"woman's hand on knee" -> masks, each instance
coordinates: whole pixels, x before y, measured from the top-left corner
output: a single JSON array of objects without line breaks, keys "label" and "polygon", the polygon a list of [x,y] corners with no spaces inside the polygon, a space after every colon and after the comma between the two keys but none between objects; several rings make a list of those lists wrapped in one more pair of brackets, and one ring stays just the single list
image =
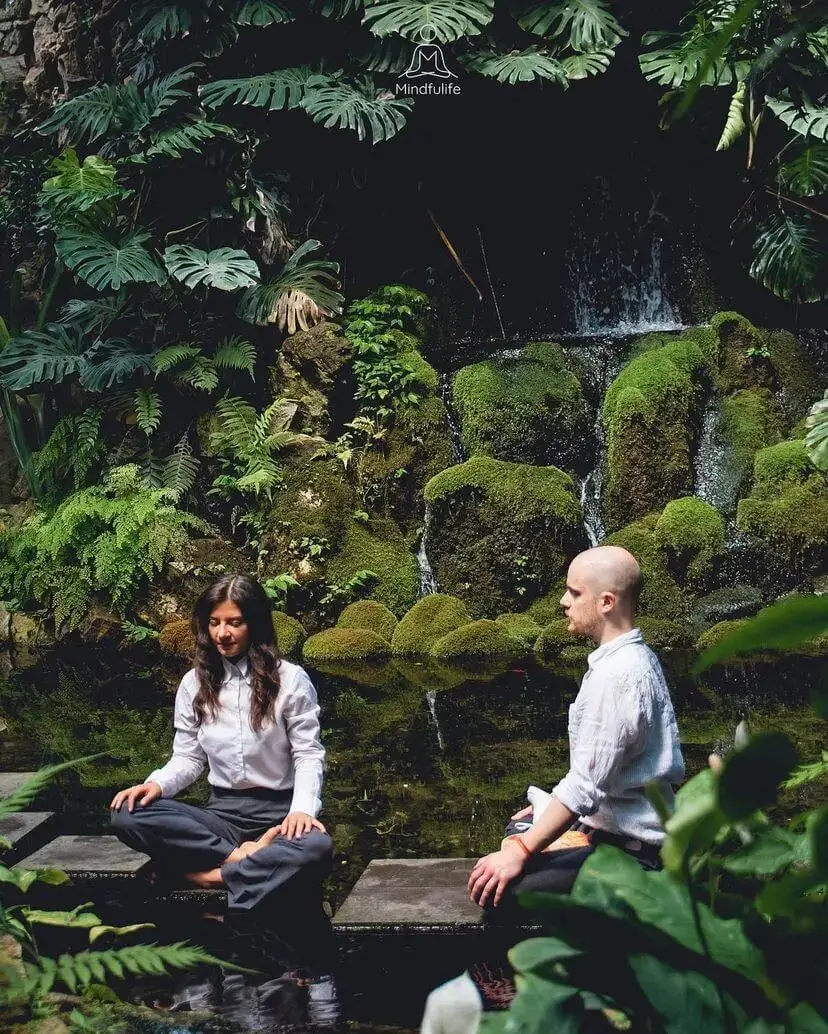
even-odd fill
[{"label": "woman's hand on knee", "polygon": [[279,832],[275,835],[280,835],[288,839],[300,838],[315,829],[325,833],[326,829],[324,825],[309,814],[299,811],[292,812],[275,828]]},{"label": "woman's hand on knee", "polygon": [[127,803],[129,813],[133,812],[137,803],[143,808],[162,796],[162,787],[157,783],[151,781],[125,789],[116,793],[110,805],[112,810],[120,810],[123,804]]}]

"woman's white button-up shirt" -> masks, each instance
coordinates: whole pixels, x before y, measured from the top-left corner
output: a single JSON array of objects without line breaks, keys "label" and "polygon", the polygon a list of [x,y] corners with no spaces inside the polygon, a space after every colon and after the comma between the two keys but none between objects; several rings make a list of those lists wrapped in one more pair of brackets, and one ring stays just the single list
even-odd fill
[{"label": "woman's white button-up shirt", "polygon": [[146,778],[159,784],[165,797],[172,797],[194,782],[208,764],[208,782],[217,788],[242,789],[261,787],[277,790],[294,789],[290,811],[301,811],[315,817],[320,810],[325,754],[320,738],[319,707],[314,686],[303,668],[284,660],[279,661],[280,689],[276,703],[274,720],[255,732],[250,725],[251,689],[248,658],[243,656],[237,664],[223,658],[224,676],[219,695],[219,709],[213,721],[207,715],[201,725],[197,726],[193,705],[197,690],[195,669],[191,669],[182,679],[176,694],[174,715],[175,733],[172,758]]}]

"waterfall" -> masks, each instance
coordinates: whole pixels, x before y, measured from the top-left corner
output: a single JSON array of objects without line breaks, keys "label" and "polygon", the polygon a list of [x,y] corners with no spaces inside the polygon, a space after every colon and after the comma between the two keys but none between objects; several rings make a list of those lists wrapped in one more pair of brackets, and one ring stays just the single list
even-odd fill
[{"label": "waterfall", "polygon": [[420,577],[420,596],[430,595],[438,591],[438,587],[427,553],[427,543],[430,520],[430,511],[428,505],[426,505],[423,530],[417,555]]},{"label": "waterfall", "polygon": [[426,698],[433,723],[436,731],[438,746],[441,751],[444,750],[445,745],[436,711],[436,702],[437,694],[436,690],[430,690],[426,692]]},{"label": "waterfall", "polygon": [[694,494],[717,509],[725,516],[735,513],[740,488],[741,476],[733,448],[726,435],[721,400],[714,393],[709,399],[704,412],[699,440],[694,462]]},{"label": "waterfall", "polygon": [[441,375],[440,380],[440,395],[446,411],[449,434],[452,446],[454,462],[458,464],[465,462],[466,457],[462,439],[460,424],[453,406],[452,391],[452,382],[453,374],[449,372]]}]

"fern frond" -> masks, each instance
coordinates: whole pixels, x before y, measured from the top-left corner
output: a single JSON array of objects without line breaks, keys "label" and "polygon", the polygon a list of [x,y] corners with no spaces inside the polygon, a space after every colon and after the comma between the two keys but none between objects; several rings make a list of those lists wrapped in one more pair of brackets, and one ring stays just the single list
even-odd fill
[{"label": "fern frond", "polygon": [[134,396],[136,421],[139,428],[148,436],[158,429],[161,423],[162,407],[160,396],[154,391],[150,389],[137,389]]},{"label": "fern frond", "polygon": [[211,432],[211,446],[219,451],[228,446],[237,448],[242,454],[254,443],[254,432],[257,416],[255,408],[239,397],[227,396],[219,401],[216,405],[217,424]]},{"label": "fern frond", "polygon": [[0,798],[0,817],[4,817],[23,810],[33,803],[38,794],[43,791],[56,776],[64,771],[95,760],[105,756],[105,753],[97,753],[77,759],[45,767],[36,772],[24,785],[5,798]]},{"label": "fern frond", "polygon": [[152,361],[152,366],[157,376],[174,368],[186,360],[194,358],[202,353],[199,346],[184,344],[177,344],[162,349],[155,354]]},{"label": "fern frond", "polygon": [[168,493],[175,502],[179,502],[194,486],[200,465],[199,460],[192,454],[192,450],[185,434],[175,447],[174,452],[166,459],[161,477],[161,487]]},{"label": "fern frond", "polygon": [[248,78],[219,80],[202,85],[199,90],[199,94],[206,107],[216,107],[225,103],[243,104],[273,110],[297,108],[302,102],[306,82],[316,74],[308,65],[275,70],[272,72]]},{"label": "fern frond", "polygon": [[237,336],[233,336],[224,339],[220,342],[213,356],[213,362],[218,369],[234,369],[246,371],[254,378],[256,355],[256,350],[253,344]]},{"label": "fern frond", "polygon": [[208,357],[199,354],[192,362],[178,377],[181,382],[197,389],[210,392],[214,390],[218,385],[219,378],[213,361]]}]

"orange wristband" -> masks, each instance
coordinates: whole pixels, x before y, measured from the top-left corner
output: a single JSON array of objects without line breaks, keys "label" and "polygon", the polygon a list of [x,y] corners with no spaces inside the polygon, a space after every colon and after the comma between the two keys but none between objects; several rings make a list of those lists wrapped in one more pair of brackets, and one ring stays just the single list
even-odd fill
[{"label": "orange wristband", "polygon": [[521,834],[517,834],[508,838],[509,840],[518,844],[525,854],[527,858],[533,857],[533,852],[528,848],[523,839]]}]

